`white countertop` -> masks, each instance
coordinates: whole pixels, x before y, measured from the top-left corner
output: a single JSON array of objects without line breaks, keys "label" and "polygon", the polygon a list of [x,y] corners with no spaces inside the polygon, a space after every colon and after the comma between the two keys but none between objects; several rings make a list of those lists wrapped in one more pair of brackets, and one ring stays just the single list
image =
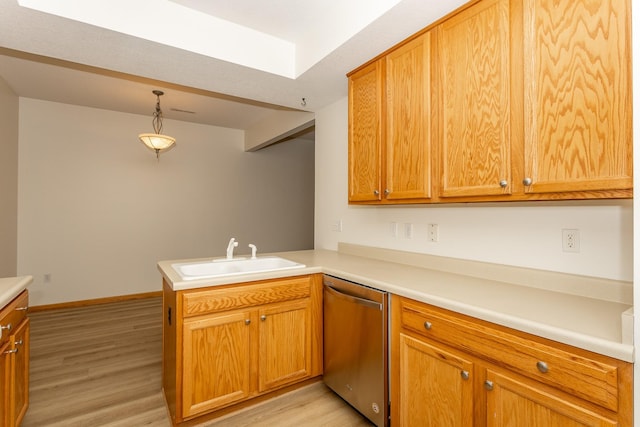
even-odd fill
[{"label": "white countertop", "polygon": [[[304,264],[306,268],[284,271],[241,275],[223,278],[183,281],[170,265],[177,262],[200,261],[208,259],[162,261],[158,263],[159,270],[175,291],[211,286],[307,274],[322,273],[332,275],[498,324],[630,362],[634,360],[634,346],[622,339],[631,335],[623,329],[623,314],[631,309],[630,284],[625,282],[620,284],[607,280],[457,260],[382,250],[347,245],[345,251],[310,250],[272,254]],[[599,292],[603,295],[616,294],[613,298],[599,297]],[[580,284],[584,283],[585,295],[580,294]],[[368,256],[358,256],[353,253],[362,253]]]},{"label": "white countertop", "polygon": [[22,276],[16,277],[0,278],[0,308],[4,307],[22,292],[33,280],[33,276]]}]

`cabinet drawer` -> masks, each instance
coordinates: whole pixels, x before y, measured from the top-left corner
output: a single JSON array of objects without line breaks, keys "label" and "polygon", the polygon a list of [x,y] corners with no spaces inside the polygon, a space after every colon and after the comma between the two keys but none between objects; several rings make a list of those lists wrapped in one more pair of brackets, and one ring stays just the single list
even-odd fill
[{"label": "cabinet drawer", "polygon": [[543,339],[527,339],[523,333],[513,334],[501,327],[493,327],[481,321],[475,321],[447,311],[403,300],[401,312],[402,327],[441,342],[460,349],[525,376],[536,379],[544,383],[570,393],[614,411],[618,411],[618,366],[603,361],[604,357],[597,360],[590,358],[585,352],[578,349],[574,352],[542,343]]},{"label": "cabinet drawer", "polygon": [[291,278],[277,279],[266,281],[255,282],[232,287],[216,288],[208,288],[204,290],[187,291],[183,295],[183,316],[187,317],[248,307],[309,297],[311,293],[311,276],[300,276]]},{"label": "cabinet drawer", "polygon": [[9,340],[9,337],[14,329],[26,318],[28,306],[28,292],[26,289],[15,298],[0,311],[0,325],[2,328],[0,331],[0,344],[4,343]]}]

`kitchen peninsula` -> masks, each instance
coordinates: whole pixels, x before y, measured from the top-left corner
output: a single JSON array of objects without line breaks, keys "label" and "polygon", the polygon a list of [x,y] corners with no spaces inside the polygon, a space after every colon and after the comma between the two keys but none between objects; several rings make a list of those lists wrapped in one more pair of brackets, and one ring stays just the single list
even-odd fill
[{"label": "kitchen peninsula", "polygon": [[[318,277],[324,273],[390,292],[393,312],[391,330],[392,366],[403,350],[398,347],[399,337],[415,338],[421,334],[403,330],[408,315],[422,316],[421,308],[444,310],[435,317],[462,316],[464,322],[477,321],[488,339],[499,336],[505,339],[532,340],[544,355],[548,351],[571,355],[570,360],[579,359],[598,367],[594,387],[598,388],[600,379],[607,395],[594,403],[579,395],[572,403],[583,402],[588,411],[617,420],[619,415],[620,425],[631,425],[631,379],[633,352],[630,328],[631,283],[447,258],[340,243],[338,251],[317,250],[277,253],[280,257],[304,264],[304,268],[284,271],[185,281],[172,269],[171,264],[187,260],[163,261],[157,263],[165,283],[165,323],[179,315],[168,306],[181,292],[229,285],[276,280],[291,280],[291,292],[300,292],[300,296],[288,300],[300,301],[320,295]],[[175,382],[176,371],[185,367],[170,366],[171,359],[165,361],[165,390],[170,408],[175,396],[167,392],[167,380]],[[566,391],[568,386],[549,376],[552,391],[556,385],[562,398],[574,399]],[[183,343],[165,337],[165,360],[168,351],[180,352]],[[305,378],[314,378],[320,374],[317,360]],[[483,361],[490,357],[470,349],[473,358]],[[322,336],[312,325],[308,333],[315,339]],[[311,352],[315,358],[321,343],[315,342]],[[507,361],[501,364],[501,369],[516,368]],[[536,373],[519,372],[525,376],[540,375],[540,371]],[[392,383],[402,374],[392,372]],[[392,411],[399,396],[392,396]],[[446,348],[455,347],[454,343],[448,343]],[[416,311],[407,313],[406,307]]]}]

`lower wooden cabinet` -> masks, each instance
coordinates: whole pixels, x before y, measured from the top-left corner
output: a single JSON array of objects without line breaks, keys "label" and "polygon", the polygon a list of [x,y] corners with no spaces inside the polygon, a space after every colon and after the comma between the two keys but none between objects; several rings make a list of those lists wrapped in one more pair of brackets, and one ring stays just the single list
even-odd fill
[{"label": "lower wooden cabinet", "polygon": [[474,400],[473,385],[470,379],[474,367],[472,362],[451,351],[404,334],[398,334],[399,360],[395,363],[399,396],[394,403],[398,405],[395,411],[396,417],[392,417],[393,423],[403,426],[414,426],[469,427],[473,425],[473,404]]},{"label": "lower wooden cabinet", "polygon": [[30,324],[27,316],[28,302],[28,291],[25,290],[0,311],[0,326],[1,330],[0,345],[0,426],[7,427],[19,426],[26,413],[29,402],[29,340]]},{"label": "lower wooden cabinet", "polygon": [[617,417],[609,415],[603,415],[582,405],[576,404],[561,393],[554,393],[544,389],[536,382],[530,381],[508,372],[502,373],[487,369],[485,383],[487,402],[487,425],[491,427],[516,426],[617,426],[626,424],[619,423]]},{"label": "lower wooden cabinet", "polygon": [[320,375],[322,371],[322,317],[322,283],[321,274],[173,292],[165,282],[164,295],[165,322],[164,329],[163,387],[174,425],[280,389]]},{"label": "lower wooden cabinet", "polygon": [[633,422],[632,393],[632,364],[454,313],[395,295],[392,299],[391,369],[391,423],[398,426],[545,426],[613,426],[630,427]]}]

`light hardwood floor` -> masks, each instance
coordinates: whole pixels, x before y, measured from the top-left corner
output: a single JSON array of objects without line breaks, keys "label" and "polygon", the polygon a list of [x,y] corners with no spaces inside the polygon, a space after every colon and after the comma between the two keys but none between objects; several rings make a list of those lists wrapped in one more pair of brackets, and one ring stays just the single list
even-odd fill
[{"label": "light hardwood floor", "polygon": [[[160,297],[75,308],[51,310],[31,313],[30,406],[23,423],[23,427],[63,426],[68,427],[135,427],[139,426],[166,427],[170,426],[161,391],[161,327],[162,309]],[[370,423],[319,382],[217,420],[202,423],[201,427],[279,426],[370,426]]]}]

